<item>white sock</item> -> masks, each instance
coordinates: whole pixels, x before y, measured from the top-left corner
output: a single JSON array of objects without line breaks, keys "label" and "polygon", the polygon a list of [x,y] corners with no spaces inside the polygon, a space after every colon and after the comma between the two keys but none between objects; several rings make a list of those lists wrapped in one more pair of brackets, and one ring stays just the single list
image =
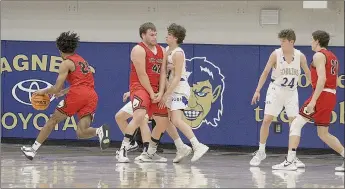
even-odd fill
[{"label": "white sock", "polygon": [[35,141],[35,142],[32,146],[32,148],[35,150],[33,151],[37,151],[41,145],[39,142]]},{"label": "white sock", "polygon": [[195,137],[194,137],[190,139],[191,145],[192,143],[193,148],[199,144],[199,142],[197,138]]},{"label": "white sock", "polygon": [[177,150],[179,150],[179,149],[183,148],[184,144],[182,140],[180,139],[182,138],[177,138],[179,139],[174,140],[175,145]]},{"label": "white sock", "polygon": [[287,161],[292,162],[293,162],[293,161],[296,157],[296,151],[288,151]]},{"label": "white sock", "polygon": [[266,144],[259,143],[259,151],[265,152],[265,146]]},{"label": "white sock", "polygon": [[124,138],[122,142],[121,148],[119,149],[125,148],[127,150],[129,148],[130,144],[130,142],[128,138],[124,137]]},{"label": "white sock", "polygon": [[344,155],[345,150],[343,150],[340,155],[344,158],[345,158]]},{"label": "white sock", "polygon": [[157,149],[157,145],[150,143],[148,148],[147,153],[151,155],[156,153]]}]

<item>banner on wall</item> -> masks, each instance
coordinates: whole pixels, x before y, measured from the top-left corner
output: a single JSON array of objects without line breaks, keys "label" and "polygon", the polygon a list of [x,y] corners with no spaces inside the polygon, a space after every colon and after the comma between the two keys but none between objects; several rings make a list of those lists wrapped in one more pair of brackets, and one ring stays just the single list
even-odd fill
[{"label": "banner on wall", "polygon": [[[268,81],[261,92],[261,100],[259,104],[251,107],[250,102],[259,77],[266,64],[268,56],[276,47],[272,46],[236,46],[214,45],[183,45],[187,59],[188,82],[191,88],[191,96],[188,102],[189,108],[184,111],[184,119],[193,129],[199,140],[207,144],[234,145],[245,145],[252,146],[258,144],[259,131],[263,116],[264,102]],[[30,100],[32,93],[38,89],[42,89],[52,86],[55,82],[59,66],[62,60],[59,55],[54,42],[37,42],[3,41],[2,46],[1,68],[2,86],[2,115],[1,119],[2,131],[2,137],[35,138],[42,127],[62,99],[51,98],[51,105],[46,111],[37,111],[32,108]],[[111,125],[111,139],[117,141],[122,140],[123,136],[115,123],[114,115],[124,104],[122,100],[122,94],[128,90],[129,70],[129,57],[130,49],[135,44],[125,43],[81,43],[78,53],[82,55],[89,63],[95,73],[95,86],[100,98],[98,108],[96,112],[94,125],[97,127],[105,122]],[[332,116],[331,132],[341,139],[344,139],[344,88],[345,80],[343,64],[344,60],[343,47],[332,48],[340,61],[340,70],[337,94],[338,102]],[[59,139],[77,139],[75,134],[77,119],[74,117],[70,117],[56,126],[50,138]],[[286,146],[289,132],[287,116],[284,111],[274,120],[283,124],[282,133],[271,132],[267,146]],[[325,144],[319,140],[314,126],[308,126],[303,129],[302,147],[319,148],[326,148]],[[305,75],[301,75],[298,85],[300,105],[311,95],[310,85],[306,80]],[[310,63],[313,53],[309,47],[296,47],[305,53]],[[171,139],[166,135],[161,139],[165,142],[173,143]]]}]

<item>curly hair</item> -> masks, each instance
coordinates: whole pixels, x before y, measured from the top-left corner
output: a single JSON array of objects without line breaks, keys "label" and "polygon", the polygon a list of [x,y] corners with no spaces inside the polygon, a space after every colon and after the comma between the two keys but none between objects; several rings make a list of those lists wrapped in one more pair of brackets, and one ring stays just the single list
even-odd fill
[{"label": "curly hair", "polygon": [[287,39],[288,41],[292,41],[292,39],[295,43],[296,39],[296,35],[294,31],[295,30],[289,29],[283,29],[285,30],[281,30],[278,35],[278,38],[283,39]]},{"label": "curly hair", "polygon": [[64,32],[60,34],[60,36],[56,39],[56,43],[59,50],[64,53],[74,53],[76,49],[79,45],[79,41],[80,39],[77,33],[72,32],[68,31],[69,32]]},{"label": "curly hair", "polygon": [[182,44],[186,36],[186,30],[183,26],[173,23],[167,28],[168,32],[169,33],[173,35],[173,36],[177,38],[177,42],[178,44]]}]

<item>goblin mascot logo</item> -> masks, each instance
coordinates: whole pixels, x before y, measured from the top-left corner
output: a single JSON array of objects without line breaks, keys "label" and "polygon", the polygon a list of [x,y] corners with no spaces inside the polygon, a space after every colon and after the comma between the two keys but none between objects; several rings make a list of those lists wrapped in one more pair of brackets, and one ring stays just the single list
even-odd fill
[{"label": "goblin mascot logo", "polygon": [[203,123],[210,125],[214,127],[217,127],[221,117],[223,113],[223,96],[225,84],[224,81],[225,77],[222,74],[219,67],[214,64],[206,59],[206,57],[195,57],[191,59],[186,59],[187,71],[189,74],[188,78],[188,82],[191,88],[191,93],[190,97],[188,101],[188,108],[184,112],[184,121],[190,125],[194,129],[196,129],[203,125]]}]

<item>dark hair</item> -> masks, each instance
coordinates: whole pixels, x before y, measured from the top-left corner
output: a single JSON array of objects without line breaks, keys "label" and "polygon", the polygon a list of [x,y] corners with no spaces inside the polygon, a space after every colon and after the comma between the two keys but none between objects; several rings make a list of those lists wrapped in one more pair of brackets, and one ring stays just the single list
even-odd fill
[{"label": "dark hair", "polygon": [[77,33],[72,32],[68,31],[69,32],[64,32],[60,34],[60,35],[56,40],[56,44],[59,50],[64,53],[74,53],[79,44],[79,41],[80,39]]},{"label": "dark hair", "polygon": [[283,39],[287,39],[289,41],[293,40],[295,43],[296,39],[296,36],[294,30],[290,29],[283,29],[285,30],[281,30],[278,35],[278,38]]},{"label": "dark hair", "polygon": [[169,33],[173,35],[173,36],[177,38],[177,43],[179,44],[183,43],[184,40],[186,36],[186,30],[183,26],[175,24],[176,23],[173,23],[167,28],[168,32]]},{"label": "dark hair", "polygon": [[149,22],[145,22],[147,23],[142,24],[139,29],[139,34],[141,39],[142,38],[142,34],[146,34],[147,30],[149,30],[149,29],[153,31],[156,31],[156,27],[153,23]]},{"label": "dark hair", "polygon": [[327,48],[330,40],[330,34],[325,31],[319,30],[312,32],[312,36],[314,40],[319,42],[320,47]]}]

